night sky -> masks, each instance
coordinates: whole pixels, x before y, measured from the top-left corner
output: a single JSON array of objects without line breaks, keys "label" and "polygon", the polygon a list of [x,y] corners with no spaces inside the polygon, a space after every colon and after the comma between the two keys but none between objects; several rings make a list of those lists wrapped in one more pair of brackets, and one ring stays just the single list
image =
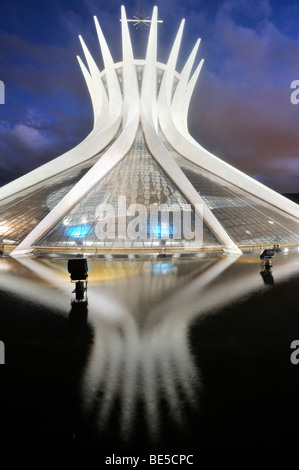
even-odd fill
[{"label": "night sky", "polygon": [[[182,17],[186,19],[186,23],[178,68],[179,72],[198,37],[202,39],[196,63],[203,57],[205,62],[194,92],[189,114],[189,131],[199,143],[221,158],[279,192],[299,192],[299,106],[291,103],[291,82],[299,79],[299,1],[293,0],[285,3],[280,1],[240,0],[217,1],[211,0],[159,0],[142,2],[143,13],[151,16],[153,5],[158,5],[159,17],[165,23],[158,25],[159,43],[158,60],[165,62]],[[92,108],[86,85],[75,55],[83,55],[77,35],[81,34],[99,66],[102,70],[102,61],[92,15],[97,15],[115,61],[121,61],[120,7],[123,3],[130,18],[140,11],[141,1],[95,0],[0,0],[0,79],[5,83],[5,104],[0,104],[0,185],[4,184],[59,155],[76,145],[89,133],[92,127]],[[140,58],[142,46],[139,32],[130,25],[135,57]],[[143,47],[149,33],[143,33]]]}]

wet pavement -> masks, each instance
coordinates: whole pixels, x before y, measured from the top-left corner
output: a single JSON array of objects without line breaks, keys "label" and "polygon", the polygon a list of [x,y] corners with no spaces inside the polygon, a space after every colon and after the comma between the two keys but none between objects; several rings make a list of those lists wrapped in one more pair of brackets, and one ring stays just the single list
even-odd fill
[{"label": "wet pavement", "polygon": [[95,449],[103,455],[136,455],[140,452],[187,453],[197,456],[205,450],[256,450],[293,449],[298,439],[298,419],[299,366],[290,361],[292,341],[299,339],[299,254],[297,246],[275,253],[271,270],[261,266],[260,250],[250,250],[239,257],[215,253],[175,257],[115,258],[88,257],[89,272],[88,289],[83,299],[77,300],[67,270],[68,257],[34,256],[15,259],[8,256],[0,257],[0,338],[5,344],[5,364],[0,367],[1,448],[64,449],[82,450]]}]

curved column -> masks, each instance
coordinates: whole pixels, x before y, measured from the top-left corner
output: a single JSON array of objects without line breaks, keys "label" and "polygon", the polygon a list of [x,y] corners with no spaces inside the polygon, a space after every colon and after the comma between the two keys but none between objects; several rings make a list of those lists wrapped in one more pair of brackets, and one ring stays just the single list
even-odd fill
[{"label": "curved column", "polygon": [[136,114],[134,119],[131,119],[125,126],[122,133],[101,158],[84,176],[64,197],[52,210],[29,234],[10,255],[17,256],[31,252],[36,241],[40,238],[62,218],[73,206],[111,171],[124,157],[129,151],[134,141],[138,126],[139,120],[139,114]]},{"label": "curved column", "polygon": [[153,10],[151,25],[148,42],[146,57],[143,73],[142,83],[141,98],[142,108],[145,114],[150,120],[156,131],[158,131],[157,118],[157,70],[156,66],[157,60],[157,7],[155,6]]},{"label": "curved column", "polygon": [[186,86],[186,77],[189,77],[194,59],[195,46],[184,68],[184,83],[182,87],[178,84],[171,107],[171,113],[165,103],[167,103],[165,85],[162,80],[159,96],[159,121],[162,131],[166,138],[175,150],[184,157],[193,163],[224,179],[229,182],[268,203],[280,209],[290,215],[299,218],[299,210],[298,205],[284,197],[230,165],[206,150],[192,138],[188,131],[187,122],[188,105],[189,105],[192,93],[201,68],[201,62]]},{"label": "curved column", "polygon": [[[168,60],[166,69],[163,76],[161,85],[160,89],[163,88],[164,94],[163,96],[165,101],[170,110],[171,103],[173,86],[176,67],[179,52],[185,23],[185,18],[181,22],[181,23],[177,34]],[[159,94],[159,96],[161,95],[161,91]]]},{"label": "curved column", "polygon": [[[129,151],[134,141],[138,127],[139,121],[140,111],[137,80],[133,59],[132,47],[128,29],[127,21],[122,21],[123,35],[123,60],[124,82],[124,101],[127,106],[127,110],[122,133],[101,158],[84,176],[64,197],[52,210],[30,233],[18,246],[11,254],[13,256],[19,256],[31,252],[36,241],[40,238],[60,220],[73,206],[111,171],[125,156]],[[123,20],[126,12],[122,9]]]},{"label": "curved column", "polygon": [[94,114],[94,125],[93,129],[84,140],[75,147],[60,156],[41,166],[0,188],[0,200],[5,199],[35,185],[77,165],[93,157],[107,146],[115,136],[119,128],[122,117],[122,105],[123,105],[119,82],[112,79],[111,64],[112,58],[108,57],[105,45],[103,55],[108,66],[109,84],[112,97],[112,106],[108,100],[107,95],[101,77],[100,79],[99,71],[82,39],[80,40],[85,53],[91,72],[88,71],[80,58],[78,60],[90,94],[92,102]]},{"label": "curved column", "polygon": [[[145,66],[143,74],[143,84],[141,96],[141,121],[146,141],[149,149],[155,159],[174,183],[180,190],[192,205],[198,214],[207,224],[212,231],[221,242],[226,250],[236,253],[242,253],[232,240],[208,207],[185,175],[171,156],[161,141],[156,129],[157,125],[154,109],[152,102],[156,103],[155,88],[151,87],[151,94],[149,94],[148,89],[145,85],[149,86],[151,80],[156,82],[156,55],[153,49],[153,45],[156,45],[157,15],[156,7],[155,6],[152,20]],[[166,94],[166,79],[164,82],[164,90]]]},{"label": "curved column", "polygon": [[99,130],[106,121],[108,113],[108,99],[107,94],[104,87],[103,82],[100,76],[100,72],[85,43],[82,37],[78,36],[81,43],[88,66],[90,72],[91,80],[91,97],[94,110],[94,128],[96,125]]},{"label": "curved column", "polygon": [[103,58],[105,70],[105,75],[107,84],[109,101],[109,110],[108,114],[106,127],[109,127],[115,121],[119,118],[122,112],[122,96],[119,82],[116,71],[114,66],[114,62],[109,49],[106,41],[96,16],[94,16],[95,25]]},{"label": "curved column", "polygon": [[124,5],[121,8],[121,17],[122,41],[123,63],[123,98],[124,102],[123,109],[123,121],[128,123],[131,119],[135,119],[136,113],[140,114],[140,102],[137,78],[136,69],[134,63],[134,59],[132,47]]},{"label": "curved column", "polygon": [[262,200],[294,217],[299,218],[299,209],[297,204],[291,201],[240,171],[204,149],[199,144],[195,145],[192,138],[190,140],[186,138],[179,132],[175,126],[170,123],[169,127],[163,125],[163,120],[160,120],[161,128],[166,138],[176,151],[188,160],[201,167],[241,189],[246,191]]},{"label": "curved column", "polygon": [[171,106],[172,116],[175,123],[178,115],[180,119],[180,117],[184,103],[186,91],[188,84],[189,79],[191,72],[201,40],[198,39],[180,75],[180,79],[176,88],[173,98]]},{"label": "curved column", "polygon": [[94,84],[91,76],[85,65],[80,57],[81,56],[77,56],[77,59],[80,67],[87,86],[91,99],[93,108],[94,122],[94,127],[97,119],[97,117],[100,113],[100,109],[98,101],[95,99],[94,90]]},{"label": "curved column", "polygon": [[174,121],[177,128],[186,138],[191,139],[193,143],[197,145],[197,143],[190,135],[188,129],[188,122],[187,120],[188,116],[188,112],[191,99],[197,80],[204,62],[204,59],[202,59],[197,67],[190,80],[188,84],[184,95],[184,99],[182,103],[181,112],[180,116],[178,112],[175,116]]}]

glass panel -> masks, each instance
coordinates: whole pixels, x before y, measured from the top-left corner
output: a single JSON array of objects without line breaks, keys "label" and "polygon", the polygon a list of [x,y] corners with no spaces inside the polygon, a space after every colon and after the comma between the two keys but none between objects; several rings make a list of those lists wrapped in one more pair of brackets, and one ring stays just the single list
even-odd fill
[{"label": "glass panel", "polygon": [[39,183],[1,201],[0,202],[0,243],[14,246],[19,244],[31,231],[55,206],[65,195],[87,172],[99,159],[105,151],[105,148],[101,153],[83,163]]},{"label": "glass panel", "polygon": [[232,239],[238,245],[291,244],[295,244],[299,243],[299,221],[281,210],[237,187],[223,179],[194,164],[177,153],[164,139],[164,143],[185,174]]},{"label": "glass panel", "polygon": [[[155,248],[163,246],[177,247],[210,246],[219,246],[219,242],[190,206],[187,211],[188,202],[153,158],[146,145],[142,131],[139,129],[133,147],[120,163],[93,188],[51,230],[37,242],[38,246],[52,246],[60,247],[83,246],[97,248]],[[138,215],[132,205],[141,204],[145,210],[144,217],[134,218]],[[112,213],[102,212],[100,204],[110,205]],[[192,232],[202,230],[200,238],[192,237]],[[155,210],[165,203],[164,210],[155,214]],[[191,221],[188,226],[188,215]]]}]

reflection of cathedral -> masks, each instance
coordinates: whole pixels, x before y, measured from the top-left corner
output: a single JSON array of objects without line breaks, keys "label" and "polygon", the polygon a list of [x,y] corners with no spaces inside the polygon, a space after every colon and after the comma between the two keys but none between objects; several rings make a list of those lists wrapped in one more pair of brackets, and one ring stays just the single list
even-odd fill
[{"label": "reflection of cathedral", "polygon": [[[160,433],[165,409],[171,422],[177,423],[178,429],[184,426],[184,410],[186,406],[194,410],[199,408],[199,396],[202,385],[199,368],[194,359],[189,345],[189,329],[192,322],[201,312],[198,303],[205,287],[235,261],[235,257],[224,257],[209,256],[195,259],[155,259],[128,261],[90,261],[91,279],[88,295],[88,304],[79,302],[69,316],[70,322],[76,322],[78,331],[84,327],[88,308],[88,324],[93,336],[80,384],[82,405],[85,415],[95,423],[98,429],[105,432],[117,408],[117,421],[116,428],[123,438],[129,438],[134,431],[135,416],[142,411],[138,418],[146,424],[147,433],[154,439]],[[58,310],[62,308],[64,297],[65,315],[69,311],[70,283],[64,281],[60,271],[63,260],[50,261],[45,258],[36,260],[26,256],[18,261],[9,259],[5,262],[7,285],[18,293],[18,275],[15,282],[9,271],[22,272],[28,280],[25,294],[37,303],[48,302],[48,281],[56,289],[55,298]],[[36,289],[36,279],[40,279],[45,284]],[[35,280],[31,288],[29,281],[33,274]]]},{"label": "reflection of cathedral", "polygon": [[[124,278],[116,280],[119,303],[116,298],[110,307],[113,313],[110,317],[106,315],[89,315],[89,321],[93,329],[94,339],[82,383],[82,395],[86,416],[95,416],[100,430],[106,429],[116,406],[119,410],[118,425],[123,438],[127,440],[134,431],[134,425],[137,413],[142,414],[147,425],[147,430],[153,439],[161,432],[161,421],[162,407],[166,408],[171,419],[180,427],[184,427],[184,408],[188,406],[198,408],[201,385],[200,372],[192,356],[188,339],[188,330],[191,320],[198,314],[197,310],[189,314],[187,304],[182,315],[182,302],[185,303],[184,291],[197,287],[199,278],[203,280],[208,272],[220,263],[213,260],[194,263],[193,269],[188,262],[179,263],[170,261],[150,262],[144,266],[144,271],[132,279]],[[228,258],[223,262],[226,267],[234,261]]]},{"label": "reflection of cathedral", "polygon": [[[122,440],[136,435],[136,421],[153,440],[163,433],[166,416],[169,425],[185,434],[186,421],[192,416],[200,416],[201,404],[206,385],[205,371],[201,366],[201,358],[196,351],[200,348],[200,338],[196,337],[196,346],[191,342],[193,329],[204,317],[237,303],[254,292],[267,292],[269,287],[259,273],[261,264],[254,254],[240,257],[213,255],[209,254],[204,256],[184,257],[112,260],[89,259],[90,279],[88,294],[88,305],[82,302],[82,312],[79,303],[70,315],[71,286],[65,267],[66,259],[41,257],[2,258],[0,265],[0,279],[2,288],[33,305],[47,306],[76,326],[74,330],[84,345],[84,361],[77,384],[85,420],[106,436],[111,422],[114,431]],[[273,272],[276,284],[298,274],[298,251],[285,249],[276,254]],[[87,327],[90,332],[87,345],[82,336]],[[225,384],[221,383],[216,385],[221,390]],[[209,344],[209,351],[213,350],[214,344]]]},{"label": "reflection of cathedral", "polygon": [[[144,60],[134,58],[125,10],[122,6],[121,28],[123,61],[115,64],[96,17],[95,21],[105,68],[100,71],[85,44],[80,37],[88,68],[79,61],[92,101],[94,116],[94,126],[90,134],[78,146],[50,162],[1,188],[0,193],[0,234],[3,244],[16,255],[39,249],[93,250],[97,249],[154,250],[165,249],[175,251],[186,249],[221,249],[239,253],[239,246],[299,244],[299,210],[297,205],[227,164],[204,149],[189,134],[187,124],[188,107],[203,61],[192,71],[199,43],[197,42],[181,72],[175,71],[184,25],[182,20],[166,65],[157,61],[157,7],[153,11],[146,55]],[[114,208],[116,231],[108,229],[104,238],[99,237],[97,226],[104,216],[99,214],[100,204]],[[174,208],[185,217],[190,212],[190,229],[193,234],[199,226],[202,230],[200,240],[186,236],[174,213],[165,224],[162,215]],[[140,220],[135,217],[142,206],[147,213],[152,206],[161,214],[154,221],[145,215],[144,230],[140,231]],[[137,237],[128,236],[129,225]],[[120,209],[119,197],[124,201]]]}]

